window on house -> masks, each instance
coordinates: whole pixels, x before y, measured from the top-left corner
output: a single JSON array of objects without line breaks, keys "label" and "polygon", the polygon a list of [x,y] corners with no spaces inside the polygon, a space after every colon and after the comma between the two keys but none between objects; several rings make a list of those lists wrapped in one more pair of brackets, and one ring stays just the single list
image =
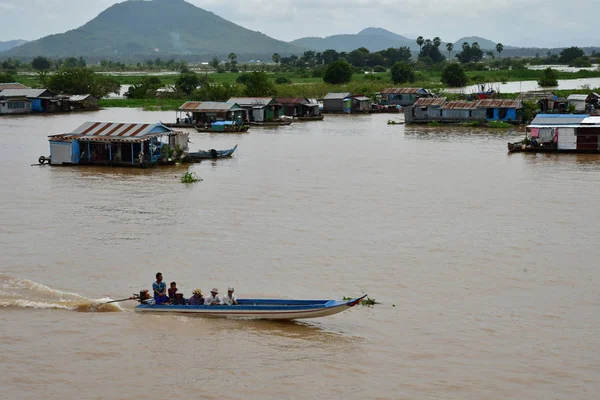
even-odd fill
[{"label": "window on house", "polygon": [[8,102],[8,109],[24,109],[25,107],[25,102]]}]

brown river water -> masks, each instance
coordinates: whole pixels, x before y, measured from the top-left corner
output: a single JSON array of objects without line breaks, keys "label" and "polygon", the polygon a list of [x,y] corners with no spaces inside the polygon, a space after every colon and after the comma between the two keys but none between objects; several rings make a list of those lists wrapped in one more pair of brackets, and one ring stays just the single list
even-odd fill
[{"label": "brown river water", "polygon": [[[111,108],[97,113],[0,119],[1,220],[0,225],[0,381],[4,397],[23,399],[167,399],[597,399],[600,392],[600,276],[598,239],[600,235],[600,156],[507,154],[506,143],[521,137],[521,130],[495,131],[481,129],[386,125],[395,115],[339,116],[272,129],[255,129],[245,135],[191,134],[192,150],[240,146],[233,159],[149,170],[32,166],[40,155],[49,155],[47,135],[69,131],[86,121],[158,122],[172,119],[175,114]],[[150,286],[158,270],[188,296],[196,288],[235,286],[238,297],[338,298],[367,294],[381,303],[373,307],[360,306],[330,317],[300,322],[249,321],[135,314],[133,303],[102,306],[103,300],[123,298]],[[204,181],[184,186],[179,179],[188,168],[202,177]]]}]

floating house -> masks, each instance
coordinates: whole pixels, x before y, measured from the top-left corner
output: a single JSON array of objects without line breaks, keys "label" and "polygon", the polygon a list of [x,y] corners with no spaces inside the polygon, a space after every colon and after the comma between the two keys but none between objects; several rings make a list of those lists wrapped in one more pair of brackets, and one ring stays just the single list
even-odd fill
[{"label": "floating house", "polygon": [[194,125],[202,125],[218,121],[236,121],[239,119],[248,120],[248,113],[236,103],[224,102],[185,102],[177,111],[177,121]]},{"label": "floating house", "polygon": [[449,101],[439,98],[421,98],[415,102],[413,106],[404,107],[405,123],[434,122],[440,122],[457,123],[462,122],[475,121],[483,123],[490,121],[500,121],[518,123],[522,118],[522,103],[518,100],[483,99],[476,101]]},{"label": "floating house", "polygon": [[413,106],[404,107],[405,121],[406,123],[419,122],[427,122],[437,120],[442,117],[441,107],[445,104],[446,100],[445,98],[419,98]]},{"label": "floating house", "polygon": [[58,101],[53,93],[46,89],[6,89],[1,91],[0,92],[0,104],[4,102],[4,106],[0,105],[0,113],[12,114],[36,112],[55,112],[60,110],[60,106]]},{"label": "floating house", "polygon": [[95,110],[99,109],[99,103],[97,98],[89,94],[85,94],[83,95],[75,95],[62,98],[62,109],[65,111],[76,111]]},{"label": "floating house", "polygon": [[274,98],[268,97],[239,97],[235,98],[230,98],[227,103],[237,104],[242,108],[247,111],[249,121],[261,123],[280,120],[281,117],[285,115],[282,107]]},{"label": "floating house", "polygon": [[323,99],[323,113],[352,113],[352,94],[348,92],[345,93],[328,93]]},{"label": "floating house", "polygon": [[[600,117],[592,117],[585,115],[561,114],[563,115],[545,114],[539,114],[534,120],[526,129],[526,137],[524,141],[516,143],[509,143],[508,148],[510,152],[532,152],[536,153],[541,152],[547,153],[551,152],[576,153],[600,153]],[[550,121],[556,121],[552,125]]]},{"label": "floating house", "polygon": [[103,122],[87,122],[70,133],[49,136],[50,150],[50,165],[91,165],[142,166],[174,162],[165,155],[164,149],[177,149],[182,155],[188,151],[188,133],[174,131],[161,124],[154,124]]},{"label": "floating house", "polygon": [[281,104],[284,115],[299,119],[322,119],[322,117],[319,105],[316,101],[312,103],[310,99],[301,97],[302,98],[277,98],[275,99],[277,103]]},{"label": "floating house", "polygon": [[366,113],[370,112],[371,108],[371,98],[365,96],[359,95],[355,95],[357,96],[352,96],[351,100],[352,108],[352,112],[357,113]]},{"label": "floating house", "polygon": [[486,114],[485,121],[491,121],[517,122],[522,120],[522,114],[523,106],[520,100],[489,99],[483,99],[476,102],[476,109],[485,109]]},{"label": "floating house", "polygon": [[378,93],[380,100],[380,104],[385,105],[389,105],[402,106],[402,107],[414,105],[416,101],[422,98],[430,98],[435,96],[430,92],[423,88],[387,88]]},{"label": "floating house", "polygon": [[586,106],[588,95],[582,94],[572,94],[567,97],[567,101],[569,105],[569,106],[573,107],[575,112],[586,112],[587,107]]}]

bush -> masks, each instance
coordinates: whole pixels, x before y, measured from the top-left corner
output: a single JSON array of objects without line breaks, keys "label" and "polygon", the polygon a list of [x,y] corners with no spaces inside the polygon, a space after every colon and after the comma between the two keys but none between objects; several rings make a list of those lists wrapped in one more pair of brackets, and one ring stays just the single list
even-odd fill
[{"label": "bush", "polygon": [[339,60],[341,61],[336,61],[328,65],[326,69],[323,78],[323,82],[331,84],[342,84],[350,82],[352,77],[352,70],[351,66],[348,62],[344,60]]},{"label": "bush", "polygon": [[538,85],[542,87],[551,87],[558,86],[558,77],[557,72],[549,67],[544,70],[544,71],[541,78],[538,82]]},{"label": "bush", "polygon": [[385,72],[387,71],[386,68],[380,65],[378,65],[373,68],[374,73],[375,72]]},{"label": "bush", "polygon": [[466,85],[468,81],[468,78],[464,70],[460,64],[454,63],[448,65],[443,71],[441,81],[450,87],[461,87]]},{"label": "bush", "polygon": [[292,82],[290,78],[286,76],[277,76],[274,81],[275,81],[276,84],[291,84]]},{"label": "bush", "polygon": [[396,62],[391,69],[391,74],[392,80],[394,84],[401,84],[410,82],[411,83],[415,81],[415,74],[412,66],[406,63],[400,62]]},{"label": "bush", "polygon": [[315,78],[322,78],[324,73],[324,68],[315,68],[312,72],[312,77]]}]

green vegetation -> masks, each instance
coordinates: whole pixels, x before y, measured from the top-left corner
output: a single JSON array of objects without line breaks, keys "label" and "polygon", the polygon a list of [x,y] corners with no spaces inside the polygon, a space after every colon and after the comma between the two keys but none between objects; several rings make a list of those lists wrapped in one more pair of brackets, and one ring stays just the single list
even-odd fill
[{"label": "green vegetation", "polygon": [[276,91],[275,86],[268,78],[267,74],[264,72],[251,72],[248,77],[245,84],[244,94],[249,97],[261,97],[272,96],[276,95]]},{"label": "green vegetation", "polygon": [[181,178],[181,182],[187,184],[189,184],[201,181],[203,180],[199,177],[197,175],[195,172],[186,172]]},{"label": "green vegetation", "polygon": [[149,99],[101,99],[99,102],[99,106],[105,108],[117,107],[120,108],[141,108],[147,111],[170,111],[177,110],[182,105],[183,101],[179,99],[163,99],[151,98]]},{"label": "green vegetation", "polygon": [[553,68],[548,67],[543,71],[543,75],[542,76],[538,82],[539,86],[544,87],[551,87],[558,86],[558,75],[555,70],[551,69]]},{"label": "green vegetation", "polygon": [[77,67],[75,68],[64,68],[52,75],[46,78],[48,89],[56,93],[81,94],[90,94],[97,98],[105,97],[110,93],[120,92],[120,85],[116,81],[108,77],[99,75],[86,68]]},{"label": "green vegetation", "polygon": [[515,126],[503,121],[490,121],[487,123],[487,127],[489,128],[498,129],[507,129]]},{"label": "green vegetation", "polygon": [[341,84],[350,82],[352,78],[352,72],[350,64],[343,60],[339,60],[341,61],[336,61],[327,66],[325,73],[323,77],[323,81],[330,84]]},{"label": "green vegetation", "polygon": [[461,87],[466,85],[468,81],[467,76],[463,68],[460,64],[453,63],[446,66],[443,71],[441,79],[443,83],[451,87]]},{"label": "green vegetation", "polygon": [[[373,306],[380,303],[375,300],[375,299],[368,297],[364,298],[366,299],[361,300],[360,304],[363,306]],[[344,296],[343,299],[344,301],[348,301],[353,300],[353,298]]]},{"label": "green vegetation", "polygon": [[402,62],[397,62],[392,66],[391,73],[392,82],[395,84],[413,83],[415,80],[415,75],[414,70],[412,66],[406,63]]},{"label": "green vegetation", "polygon": [[480,127],[481,125],[482,124],[478,121],[468,121],[460,123],[460,126],[465,127]]},{"label": "green vegetation", "polygon": [[432,121],[428,123],[428,126],[431,127],[439,127],[443,126],[443,123],[436,121]]}]

